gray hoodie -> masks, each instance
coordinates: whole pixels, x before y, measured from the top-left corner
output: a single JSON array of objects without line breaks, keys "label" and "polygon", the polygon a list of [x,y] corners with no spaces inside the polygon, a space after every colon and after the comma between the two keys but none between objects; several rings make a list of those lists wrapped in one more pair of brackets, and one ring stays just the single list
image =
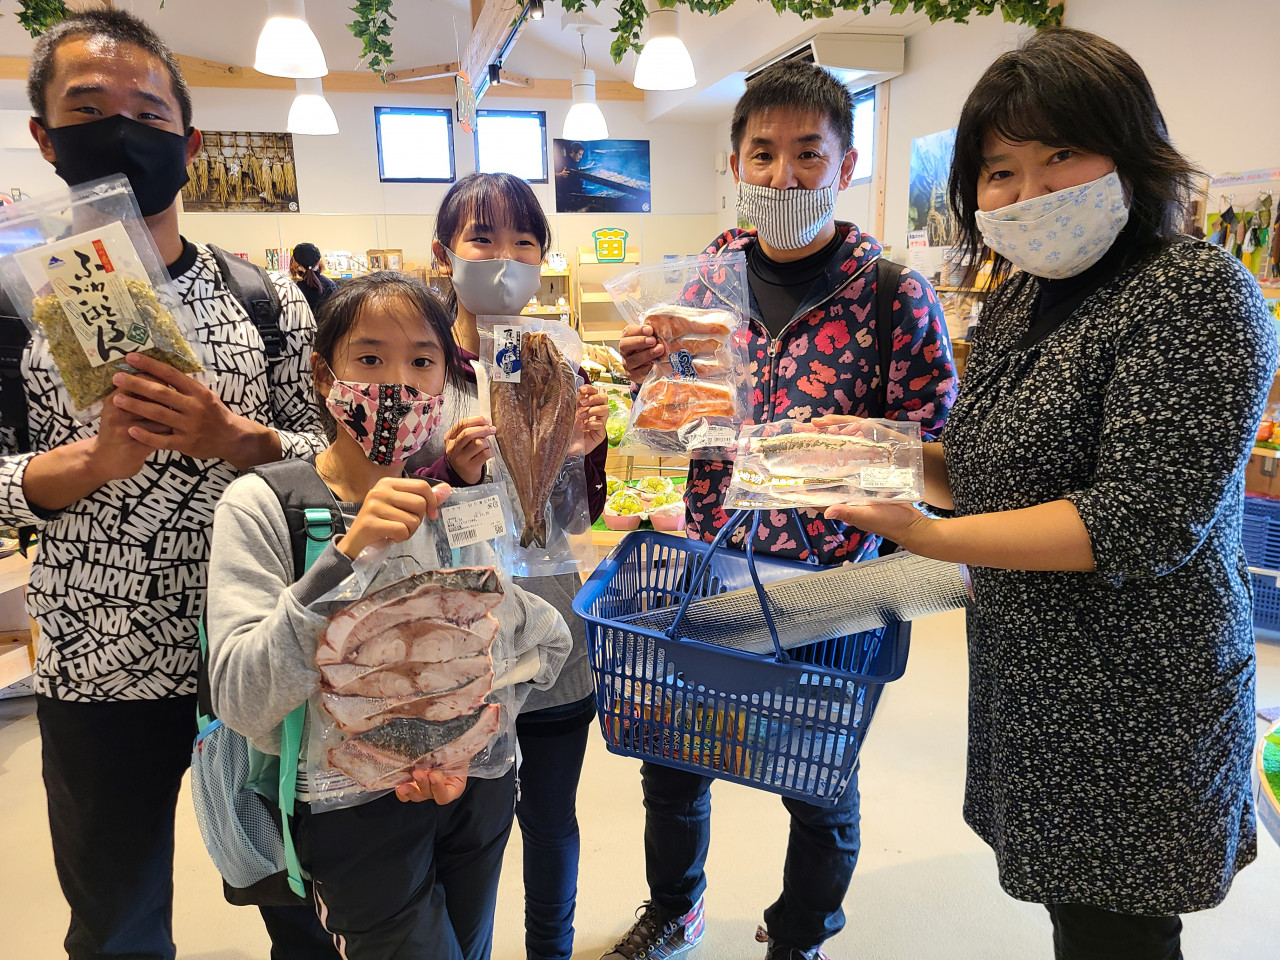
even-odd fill
[{"label": "gray hoodie", "polygon": [[[263,479],[249,473],[230,484],[215,511],[209,575],[207,615],[210,684],[215,712],[227,726],[245,736],[260,752],[280,754],[279,724],[294,709],[318,691],[320,676],[314,660],[320,628],[316,615],[305,609],[352,573],[352,562],[331,545],[296,584],[286,515],[278,499]],[[518,700],[531,688],[546,689],[553,685],[571,649],[570,633],[561,615],[550,604],[503,577],[504,598],[493,613],[516,655],[537,648],[541,667],[532,681],[517,686]],[[461,549],[461,566],[491,566],[497,558],[486,544]],[[359,505],[342,504],[349,524]]]}]

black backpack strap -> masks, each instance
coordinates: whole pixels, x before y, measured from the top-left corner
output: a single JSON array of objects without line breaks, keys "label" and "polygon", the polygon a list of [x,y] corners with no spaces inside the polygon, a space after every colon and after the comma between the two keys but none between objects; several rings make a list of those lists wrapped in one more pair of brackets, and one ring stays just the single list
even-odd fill
[{"label": "black backpack strap", "polygon": [[892,358],[895,329],[893,318],[893,304],[905,266],[882,258],[876,262],[876,281],[877,301],[876,324],[879,352],[882,404],[882,415],[888,412],[888,396],[889,374]]},{"label": "black backpack strap", "polygon": [[262,478],[274,492],[284,508],[289,528],[294,565],[294,579],[300,578],[306,567],[305,563],[307,543],[310,534],[306,511],[313,508],[328,509],[330,516],[332,530],[335,535],[345,531],[345,524],[338,504],[329,488],[320,478],[312,462],[306,460],[287,459],[255,467],[252,471]]},{"label": "black backpack strap", "polygon": [[[0,288],[0,426],[12,429],[16,439],[16,453],[26,453],[32,451],[26,390],[21,369],[22,359],[31,338],[30,332],[6,293]],[[25,557],[34,537],[35,527],[25,526],[18,529],[19,548]]]},{"label": "black backpack strap", "polygon": [[[294,579],[300,578],[306,569],[306,551],[309,532],[306,510],[316,508],[327,510],[329,514],[331,535],[345,532],[345,523],[338,504],[329,488],[320,478],[311,460],[287,459],[255,467],[252,471],[265,481],[282,504],[289,527]],[[204,717],[214,718],[206,656],[202,653],[197,668],[197,690],[199,714]]]},{"label": "black backpack strap", "polygon": [[245,309],[263,340],[268,358],[274,360],[281,355],[284,343],[284,336],[278,325],[282,311],[282,302],[272,280],[263,269],[214,245],[209,245],[209,250],[218,266],[221,276],[229,291]]}]

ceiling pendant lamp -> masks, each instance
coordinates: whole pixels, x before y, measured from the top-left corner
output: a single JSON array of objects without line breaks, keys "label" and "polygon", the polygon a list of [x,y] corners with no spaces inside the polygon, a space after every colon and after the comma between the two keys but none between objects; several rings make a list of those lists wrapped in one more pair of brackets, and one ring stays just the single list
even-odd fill
[{"label": "ceiling pendant lamp", "polygon": [[323,95],[322,84],[320,78],[305,78],[296,80],[297,94],[290,108],[287,125],[287,131],[292,134],[309,135],[333,135],[339,132],[337,121],[331,107]]},{"label": "ceiling pendant lamp", "polygon": [[319,78],[328,73],[325,57],[318,41],[305,19],[303,0],[268,0],[269,17],[258,39],[254,67],[259,73],[288,78]]},{"label": "ceiling pendant lamp", "polygon": [[654,90],[675,90],[693,87],[696,82],[694,68],[689,52],[678,36],[678,11],[673,8],[662,8],[651,11],[648,17],[650,38],[644,45],[636,65],[633,84],[639,89]]},{"label": "ceiling pendant lamp", "polygon": [[596,101],[595,72],[587,68],[584,28],[579,26],[583,52],[583,69],[573,72],[571,84],[573,102],[566,116],[563,128],[563,138],[567,140],[587,141],[607,139],[609,135],[605,118]]}]

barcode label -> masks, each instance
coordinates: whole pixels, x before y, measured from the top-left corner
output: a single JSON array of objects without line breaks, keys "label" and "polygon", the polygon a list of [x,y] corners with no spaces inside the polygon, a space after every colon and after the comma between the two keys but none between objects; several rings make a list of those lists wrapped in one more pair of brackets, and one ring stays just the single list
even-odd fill
[{"label": "barcode label", "polygon": [[505,536],[506,531],[500,499],[497,494],[474,501],[441,507],[441,517],[445,524],[447,539],[450,547],[456,549]]},{"label": "barcode label", "polygon": [[914,470],[910,468],[900,468],[884,465],[867,465],[862,468],[860,484],[865,489],[903,490],[912,488],[914,482]]},{"label": "barcode label", "polygon": [[728,447],[735,442],[737,434],[734,428],[724,425],[709,424],[704,421],[696,421],[681,428],[677,432],[684,443],[687,450]]}]

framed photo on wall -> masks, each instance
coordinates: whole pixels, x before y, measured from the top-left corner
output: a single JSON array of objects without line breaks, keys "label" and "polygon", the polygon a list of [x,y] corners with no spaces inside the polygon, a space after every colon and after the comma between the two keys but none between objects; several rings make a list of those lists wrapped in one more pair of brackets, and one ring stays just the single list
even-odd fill
[{"label": "framed photo on wall", "polygon": [[645,140],[617,140],[573,141],[554,139],[554,155],[557,213],[651,213],[650,141]]}]

